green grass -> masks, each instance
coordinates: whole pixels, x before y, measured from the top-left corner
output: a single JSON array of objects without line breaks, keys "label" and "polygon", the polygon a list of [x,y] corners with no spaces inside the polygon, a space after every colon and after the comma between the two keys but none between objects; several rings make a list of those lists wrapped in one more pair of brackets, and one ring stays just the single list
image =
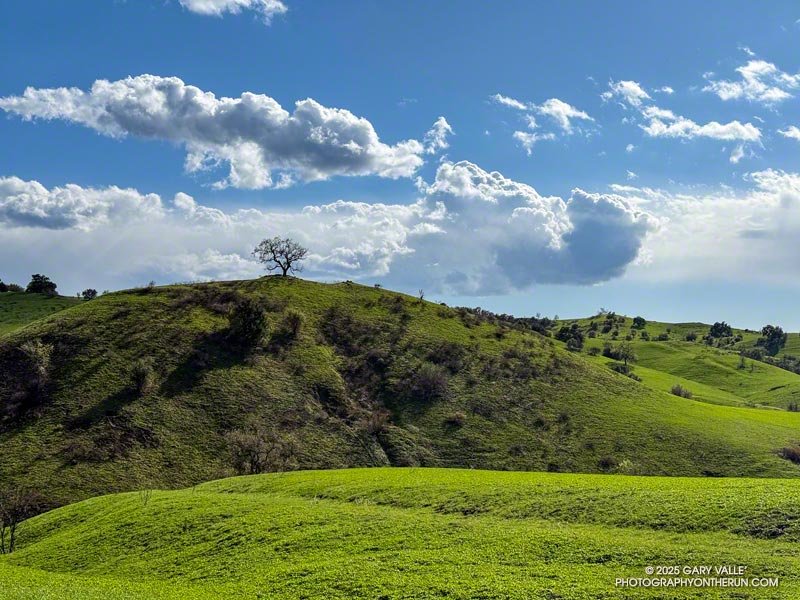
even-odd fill
[{"label": "green grass", "polygon": [[30,294],[21,292],[0,293],[0,335],[13,331],[27,324],[65,309],[76,305],[82,302],[80,298],[62,296],[48,297],[43,294]]},{"label": "green grass", "polygon": [[[147,487],[170,489],[237,474],[226,446],[225,433],[259,422],[284,436],[291,467],[305,469],[381,466],[418,466],[591,473],[614,472],[624,462],[629,471],[650,475],[796,477],[800,467],[780,457],[781,449],[800,443],[800,414],[744,407],[744,403],[769,404],[767,394],[758,395],[770,377],[740,372],[720,358],[720,370],[731,373],[731,384],[702,386],[691,372],[683,376],[698,400],[678,398],[667,391],[676,375],[642,369],[642,384],[607,369],[606,360],[566,352],[559,343],[534,333],[479,322],[454,310],[384,290],[352,284],[321,284],[290,278],[270,277],[257,280],[132,290],[107,294],[0,336],[0,411],[15,392],[20,345],[38,339],[54,346],[51,379],[42,397],[26,412],[0,420],[0,481],[36,486],[54,507],[92,496]],[[249,295],[266,304],[270,331],[277,332],[288,307],[306,315],[298,340],[286,344],[269,337],[250,353],[234,350],[227,339],[228,320],[220,303],[225,294]],[[428,400],[403,391],[420,364],[440,360],[444,343],[464,352],[450,374],[446,395]],[[350,350],[323,332],[329,309],[337,307],[351,319],[340,336],[363,335]],[[154,388],[142,397],[134,392],[130,366],[141,357],[154,364]],[[643,347],[641,364],[672,361],[678,366],[692,364],[676,350],[664,358],[655,353],[673,346],[652,342],[652,358]],[[390,414],[386,425],[371,429],[368,419],[384,410]],[[747,383],[748,395],[742,395],[738,381]]]},{"label": "green grass", "polygon": [[[800,537],[799,480],[663,478],[429,469],[356,469],[275,474],[219,480],[181,491],[155,491],[145,505],[137,493],[98,497],[36,517],[22,526],[18,552],[0,558],[0,588],[8,599],[159,598],[267,598],[506,599],[551,598],[574,599],[645,598],[792,598],[800,594],[800,558],[795,550]],[[746,565],[751,576],[779,577],[778,590],[719,589],[621,590],[614,587],[616,577],[642,577],[647,565]]]},{"label": "green grass", "polygon": [[[638,331],[632,342],[637,358],[634,369],[649,388],[668,392],[674,384],[680,384],[692,391],[696,399],[719,404],[786,409],[793,402],[800,402],[800,375],[762,362],[746,359],[742,369],[737,348],[754,346],[758,337],[757,333],[734,329],[734,335],[741,335],[743,340],[730,349],[709,347],[701,339],[709,330],[709,325],[697,323],[671,323],[648,322],[645,329],[652,341],[643,341]],[[632,319],[626,316],[626,322],[619,324],[619,338],[613,339],[610,333],[603,334],[598,331],[598,337],[586,339],[586,350],[592,347],[602,348],[604,343],[619,344],[631,330]],[[592,319],[563,320],[559,325],[577,323],[586,331]],[[689,342],[684,339],[690,331],[699,335],[697,341]],[[669,332],[669,341],[653,341],[655,336]],[[594,362],[600,362],[601,357],[596,357]],[[605,358],[601,362],[607,363],[609,359]],[[790,340],[797,336],[789,335]],[[600,323],[603,319],[594,319]]]}]

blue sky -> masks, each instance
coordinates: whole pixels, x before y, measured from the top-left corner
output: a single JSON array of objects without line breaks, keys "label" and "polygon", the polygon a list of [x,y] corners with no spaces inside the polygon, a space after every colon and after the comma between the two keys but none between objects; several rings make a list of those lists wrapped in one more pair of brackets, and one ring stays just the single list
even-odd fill
[{"label": "blue sky", "polygon": [[69,3],[31,0],[5,3],[0,11],[0,156],[0,278],[24,282],[32,272],[48,272],[67,294],[89,286],[108,290],[142,283],[257,276],[249,251],[261,237],[283,234],[301,239],[312,251],[305,275],[322,280],[351,279],[415,292],[424,287],[429,298],[522,314],[583,315],[601,307],[668,320],[724,320],[755,328],[769,321],[800,330],[796,311],[800,222],[799,128],[800,11],[794,2],[772,2],[768,12],[751,2],[559,2],[314,2],[299,0],[149,0]]}]

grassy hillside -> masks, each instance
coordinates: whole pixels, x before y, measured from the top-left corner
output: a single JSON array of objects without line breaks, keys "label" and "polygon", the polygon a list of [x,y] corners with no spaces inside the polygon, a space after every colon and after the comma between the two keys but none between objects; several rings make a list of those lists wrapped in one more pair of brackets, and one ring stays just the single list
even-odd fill
[{"label": "grassy hillside", "polygon": [[[174,488],[248,471],[237,449],[256,445],[260,471],[394,465],[575,472],[624,472],[662,475],[797,476],[800,467],[781,456],[800,441],[800,414],[717,405],[680,398],[613,372],[596,359],[565,351],[560,344],[535,333],[492,323],[478,315],[351,283],[321,284],[290,278],[271,277],[250,281],[140,289],[108,294],[0,336],[0,483],[9,487],[21,482],[41,490],[53,506],[100,494],[147,487]],[[269,331],[254,348],[243,348],[232,342],[230,314],[244,297],[266,308]]]},{"label": "grassy hillside", "polygon": [[82,302],[80,298],[60,296],[50,297],[43,294],[32,294],[21,292],[6,292],[0,294],[0,335],[14,330],[43,317],[53,314]]},{"label": "grassy hillside", "polygon": [[[573,600],[623,598],[791,598],[800,595],[800,559],[795,549],[800,537],[797,480],[660,478],[425,469],[359,469],[355,470],[275,474],[219,480],[181,491],[153,491],[151,496],[132,493],[95,498],[36,517],[23,525],[18,552],[0,558],[0,588],[7,599],[271,598],[500,599],[559,598]],[[615,588],[617,577],[644,577],[647,565],[746,565],[748,577],[778,577],[779,588],[632,590]]]},{"label": "grassy hillside", "polygon": [[[733,329],[734,336],[740,336],[742,340],[722,348],[707,345],[702,338],[709,330],[709,324],[685,323],[673,324],[648,321],[643,330],[632,329],[633,319],[620,316],[617,324],[611,331],[603,332],[603,317],[561,321],[558,326],[576,323],[587,336],[584,352],[588,354],[591,348],[601,349],[606,343],[618,344],[633,334],[631,342],[636,354],[635,371],[645,385],[656,390],[667,392],[677,383],[692,391],[694,399],[708,402],[737,406],[787,408],[792,402],[800,402],[800,375],[777,367],[747,358],[743,363],[738,351],[742,347],[754,347],[759,334],[751,331]],[[607,365],[610,360],[602,356],[590,357],[596,364]],[[588,337],[592,321],[597,323],[596,338]],[[697,334],[697,339],[691,342],[685,339],[691,333]],[[789,334],[788,340],[796,339],[798,334]],[[667,340],[656,341],[659,336],[668,336]],[[642,339],[642,331],[646,332],[649,340]],[[615,338],[614,329],[618,331]]]}]

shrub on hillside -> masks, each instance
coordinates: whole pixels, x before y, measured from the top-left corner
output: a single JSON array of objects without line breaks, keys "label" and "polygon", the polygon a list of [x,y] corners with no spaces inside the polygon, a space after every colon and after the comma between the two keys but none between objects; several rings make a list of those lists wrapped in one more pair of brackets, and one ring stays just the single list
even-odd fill
[{"label": "shrub on hillside", "polygon": [[696,332],[692,331],[688,333],[687,333],[685,337],[685,340],[689,342],[693,342],[697,340],[698,335]]},{"label": "shrub on hillside", "polygon": [[240,300],[234,305],[229,316],[229,335],[236,343],[245,348],[251,348],[259,344],[267,332],[268,328],[265,309],[254,299],[248,297]]},{"label": "shrub on hillside", "polygon": [[633,323],[632,327],[640,330],[644,328],[647,324],[646,320],[642,317],[638,316],[633,319]]},{"label": "shrub on hillside", "polygon": [[692,392],[685,388],[680,384],[676,384],[672,386],[670,392],[674,395],[689,399],[691,399],[693,396]]},{"label": "shrub on hillside", "polygon": [[97,290],[90,288],[88,288],[81,292],[81,297],[85,300],[92,300],[96,298],[98,294]]},{"label": "shrub on hillside", "polygon": [[272,343],[279,345],[287,345],[295,341],[299,337],[305,318],[304,314],[294,309],[289,308],[285,312],[281,320],[272,337]]},{"label": "shrub on hillside", "polygon": [[598,356],[601,352],[600,348],[596,347],[592,347],[588,348],[587,353],[591,356]]},{"label": "shrub on hillside", "polygon": [[465,360],[467,353],[466,349],[460,344],[453,342],[442,341],[434,346],[428,354],[427,358],[431,362],[439,365],[447,369],[451,374],[455,374],[461,371],[464,367]]},{"label": "shrub on hillside", "polygon": [[650,341],[650,337],[649,333],[645,330],[643,330],[640,332],[640,336],[641,340],[646,341]]},{"label": "shrub on hillside", "polygon": [[8,291],[8,285],[3,282],[4,281],[0,280],[0,293],[4,293]]},{"label": "shrub on hillside", "polygon": [[23,292],[24,288],[18,284],[10,283],[11,284],[7,284],[7,291],[12,292]]},{"label": "shrub on hillside", "polygon": [[140,396],[145,396],[151,391],[155,383],[155,375],[153,365],[153,361],[147,358],[140,358],[134,362],[131,368],[131,380],[136,393]]},{"label": "shrub on hillside", "polygon": [[294,457],[295,453],[294,443],[290,438],[272,431],[259,424],[241,429],[231,430],[224,435],[234,467],[238,473],[243,475],[285,471],[296,469],[298,465]]},{"label": "shrub on hillside", "polygon": [[670,338],[668,333],[661,333],[656,336],[655,341],[668,341]]},{"label": "shrub on hillside", "polygon": [[452,427],[463,427],[466,422],[466,417],[465,413],[459,411],[452,414],[446,417],[444,421],[445,425]]},{"label": "shrub on hillside", "polygon": [[449,377],[447,372],[442,366],[425,361],[420,364],[417,369],[408,375],[401,383],[401,387],[405,394],[413,399],[418,399],[426,402],[430,402],[444,398],[448,395],[449,381]]},{"label": "shrub on hillside", "polygon": [[800,464],[800,446],[796,445],[788,446],[783,448],[780,452],[781,457],[790,461],[796,464]]}]

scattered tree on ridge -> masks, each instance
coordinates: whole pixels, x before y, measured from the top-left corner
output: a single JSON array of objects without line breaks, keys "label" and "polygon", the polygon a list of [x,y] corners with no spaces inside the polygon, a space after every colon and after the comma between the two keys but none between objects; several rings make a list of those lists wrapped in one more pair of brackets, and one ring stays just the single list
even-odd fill
[{"label": "scattered tree on ridge", "polygon": [[715,322],[710,328],[708,336],[711,338],[720,338],[729,337],[733,335],[732,329],[730,325],[723,321],[724,322]]},{"label": "scattered tree on ridge", "polygon": [[25,291],[28,293],[41,293],[50,296],[55,296],[57,287],[56,283],[50,280],[47,276],[39,274],[33,274],[30,282],[29,282]]},{"label": "scattered tree on ridge", "polygon": [[266,269],[270,272],[280,269],[282,276],[287,276],[288,273],[302,272],[302,267],[299,263],[306,257],[308,250],[295,241],[289,238],[284,239],[277,236],[273,238],[262,240],[254,250],[252,254],[264,265]]},{"label": "scattered tree on ridge", "polygon": [[775,355],[785,344],[788,336],[780,326],[767,325],[762,328],[761,333],[762,337],[757,340],[757,345],[764,347],[770,355]]},{"label": "scattered tree on ridge", "polygon": [[88,288],[81,292],[81,297],[85,300],[92,300],[96,298],[98,294],[96,289]]},{"label": "scattered tree on ridge", "polygon": [[645,328],[647,323],[645,319],[644,318],[640,316],[636,316],[633,320],[633,325],[632,325],[634,329],[638,329],[640,330]]}]

